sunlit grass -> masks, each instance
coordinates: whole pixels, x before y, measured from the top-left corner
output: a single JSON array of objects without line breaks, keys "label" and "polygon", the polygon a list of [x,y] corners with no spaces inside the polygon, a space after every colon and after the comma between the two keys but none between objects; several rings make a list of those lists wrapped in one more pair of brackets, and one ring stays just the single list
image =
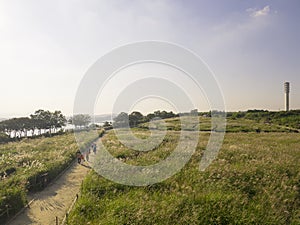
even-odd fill
[{"label": "sunlit grass", "polygon": [[[195,153],[188,164],[176,175],[160,183],[144,187],[135,187],[120,185],[107,180],[92,171],[84,181],[82,195],[70,217],[70,224],[300,224],[300,218],[300,136],[296,133],[227,133],[217,159],[203,172],[198,171],[200,159],[209,138],[209,133],[201,133],[199,143]],[[165,156],[160,152],[170,153],[177,143],[179,132],[169,131],[166,137],[169,141],[162,143],[157,149],[134,156],[131,150],[120,144],[112,131],[102,141],[110,151],[116,157],[122,153],[126,163],[154,163]],[[138,130],[139,134],[144,131]]]},{"label": "sunlit grass", "polygon": [[[279,124],[266,123],[262,121],[256,121],[248,119],[243,118],[235,119],[227,118],[226,121],[226,132],[295,132],[295,129],[290,128],[278,125]],[[179,131],[182,129],[181,124],[181,120],[180,116],[175,118],[170,118],[165,120],[166,124],[166,129],[171,130]],[[210,131],[213,129],[217,129],[217,127],[212,127],[211,122],[211,118],[207,117],[200,116],[199,119],[200,124],[199,125],[199,130],[204,131]],[[140,127],[144,128],[148,128],[149,124],[150,123],[144,123],[146,124],[141,124]]]},{"label": "sunlit grass", "polygon": [[[46,186],[41,181],[40,175],[47,174],[47,181],[53,180],[56,176],[72,162],[75,157],[75,153],[79,148],[83,149],[90,145],[88,144],[97,138],[97,132],[88,132],[84,131],[77,134],[81,140],[81,143],[77,143],[73,133],[64,134],[51,137],[42,137],[34,139],[23,139],[17,142],[12,142],[5,144],[0,144],[0,171],[1,175],[0,186],[0,223],[4,222],[8,217],[13,215],[26,204],[26,195],[28,191],[33,191],[40,190]],[[10,174],[8,174],[9,171],[14,171]]]}]

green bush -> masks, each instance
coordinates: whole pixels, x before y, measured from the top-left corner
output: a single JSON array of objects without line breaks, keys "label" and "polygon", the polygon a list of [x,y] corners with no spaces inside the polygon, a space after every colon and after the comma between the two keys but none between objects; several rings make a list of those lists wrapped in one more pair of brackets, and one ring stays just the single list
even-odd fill
[{"label": "green bush", "polygon": [[0,187],[0,224],[4,224],[7,219],[17,213],[20,209],[24,207],[26,203],[26,198],[25,189],[21,187],[17,186],[3,187],[1,184]]},{"label": "green bush", "polygon": [[2,132],[0,132],[0,144],[7,143],[12,140],[10,138],[7,134],[6,134]]},{"label": "green bush", "polygon": [[98,137],[102,138],[101,137],[105,134],[105,129],[99,129],[98,132]]}]

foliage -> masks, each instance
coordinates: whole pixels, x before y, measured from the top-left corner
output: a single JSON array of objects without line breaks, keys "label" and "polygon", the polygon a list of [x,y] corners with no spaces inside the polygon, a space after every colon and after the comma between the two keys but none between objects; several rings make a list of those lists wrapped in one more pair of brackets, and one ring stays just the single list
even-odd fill
[{"label": "foliage", "polygon": [[98,136],[99,138],[103,137],[103,136],[105,133],[105,129],[99,129],[98,132]]},{"label": "foliage", "polygon": [[145,122],[148,122],[154,119],[164,119],[171,118],[179,116],[175,114],[171,111],[170,112],[157,110],[158,111],[154,111],[154,113],[149,113],[145,118]]},{"label": "foliage", "polygon": [[103,127],[106,131],[107,130],[113,129],[112,123],[107,121],[105,121],[103,125]]},{"label": "foliage", "polygon": [[87,114],[76,114],[78,115],[74,115],[71,119],[70,117],[69,123],[76,125],[74,126],[77,127],[81,128],[83,127],[87,127],[88,125],[91,121],[91,116]]},{"label": "foliage", "polygon": [[130,114],[128,120],[129,118],[129,126],[131,127],[135,127],[139,124],[144,122],[144,116],[139,112],[135,111]]},{"label": "foliage", "polygon": [[117,128],[120,127],[128,127],[129,125],[129,115],[127,113],[123,112],[122,112],[119,114],[114,118],[113,127]]},{"label": "foliage", "polygon": [[0,189],[0,195],[3,199],[0,199],[0,223],[4,222],[6,218],[17,213],[24,205],[26,201],[25,193],[23,189],[13,185],[9,188],[6,188]]},{"label": "foliage", "polygon": [[52,113],[53,112],[43,110],[39,109],[41,110],[37,110],[34,114],[30,115],[32,122],[33,120],[34,128],[39,129],[49,129],[49,130],[51,134],[51,129],[55,129],[60,128],[65,125],[67,121],[66,120],[65,116],[60,112],[62,111],[56,111]]},{"label": "foliage", "polygon": [[12,136],[17,137],[15,136],[21,137],[23,132],[25,137],[27,136],[27,131],[31,131],[34,136],[34,130],[38,128],[40,135],[42,129],[47,130],[48,130],[50,134],[53,130],[55,133],[57,129],[60,128],[65,125],[66,121],[66,120],[65,116],[60,112],[62,111],[56,111],[52,112],[43,110],[39,109],[41,110],[37,110],[34,114],[30,115],[30,118],[26,117],[14,118],[6,120],[0,122],[0,131],[5,132],[9,134],[9,136]]},{"label": "foliage", "polygon": [[11,140],[9,136],[5,133],[4,132],[0,132],[0,144],[9,142]]},{"label": "foliage", "polygon": [[154,119],[164,119],[176,117],[176,116],[172,111],[168,112],[158,110],[153,113],[151,113],[146,116],[145,117],[142,113],[135,111],[128,115],[127,113],[123,112],[122,112],[119,114],[114,118],[113,127],[117,128],[126,127],[136,127],[140,124],[147,122]]}]

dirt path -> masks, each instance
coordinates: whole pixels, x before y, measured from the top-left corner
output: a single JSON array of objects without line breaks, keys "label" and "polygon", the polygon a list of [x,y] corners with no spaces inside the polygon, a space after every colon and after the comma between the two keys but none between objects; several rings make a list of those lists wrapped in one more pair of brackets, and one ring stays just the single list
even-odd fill
[{"label": "dirt path", "polygon": [[30,199],[35,199],[30,206],[30,208],[27,208],[12,221],[8,225],[21,225],[38,224],[45,225],[50,224],[52,225],[56,223],[56,215],[58,218],[60,223],[73,201],[80,189],[82,181],[89,170],[88,164],[85,161],[82,166],[75,163],[63,174],[55,181],[42,191],[28,197]]}]

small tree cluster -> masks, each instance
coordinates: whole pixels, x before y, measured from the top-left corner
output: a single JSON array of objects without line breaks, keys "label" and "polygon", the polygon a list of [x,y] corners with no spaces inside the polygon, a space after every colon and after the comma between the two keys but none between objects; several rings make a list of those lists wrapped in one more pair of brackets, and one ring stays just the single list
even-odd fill
[{"label": "small tree cluster", "polygon": [[169,112],[163,111],[159,111],[159,110],[145,116],[141,113],[137,111],[135,111],[128,115],[127,113],[123,112],[122,112],[115,117],[114,119],[113,126],[116,127],[126,127],[130,126],[131,127],[135,127],[139,124],[141,123],[148,122],[154,118],[158,118],[163,119],[170,118],[178,116],[171,111]]},{"label": "small tree cluster", "polygon": [[69,119],[69,123],[74,125],[76,129],[77,128],[84,128],[88,127],[89,123],[90,125],[91,120],[91,116],[87,114],[77,114],[75,115]]}]

